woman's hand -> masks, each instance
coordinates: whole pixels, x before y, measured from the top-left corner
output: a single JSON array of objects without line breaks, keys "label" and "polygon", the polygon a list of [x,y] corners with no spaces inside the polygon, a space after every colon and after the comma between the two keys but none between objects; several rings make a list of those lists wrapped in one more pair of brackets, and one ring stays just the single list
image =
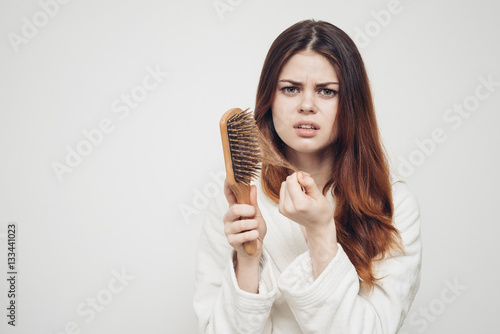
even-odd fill
[{"label": "woman's hand", "polygon": [[[307,231],[313,232],[322,230],[328,225],[333,223],[333,208],[327,199],[318,188],[313,178],[308,174],[304,172],[298,172],[288,176],[281,186],[280,193],[279,210],[281,214],[305,227]],[[305,191],[302,190],[301,186],[303,187]]]},{"label": "woman's hand", "polygon": [[[327,199],[318,188],[313,178],[309,174],[302,172],[291,174],[283,183],[280,190],[279,212],[288,218],[304,226],[307,234],[314,278],[316,279],[324,270],[337,253],[338,248],[335,223],[333,217],[333,208]],[[305,189],[302,191],[301,185]]]},{"label": "woman's hand", "polygon": [[[238,204],[236,197],[228,185],[227,181],[224,182],[224,192],[229,205],[229,209],[223,217],[225,234],[230,245],[236,250],[239,261],[244,260],[254,260],[258,263],[262,252],[263,240],[266,234],[267,230],[266,224],[258,207],[257,202],[257,193],[256,186],[252,185],[250,189],[250,205],[244,204]],[[243,243],[257,239],[257,252],[253,255],[248,255],[243,248]]]}]

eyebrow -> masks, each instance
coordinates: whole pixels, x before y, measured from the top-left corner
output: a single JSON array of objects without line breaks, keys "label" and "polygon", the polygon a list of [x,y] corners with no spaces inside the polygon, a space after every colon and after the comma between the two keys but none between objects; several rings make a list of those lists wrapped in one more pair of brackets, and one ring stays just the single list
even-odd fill
[{"label": "eyebrow", "polygon": [[[295,81],[287,79],[283,79],[278,81],[281,82],[289,83],[295,86],[302,86],[304,85],[300,82]],[[326,83],[321,83],[316,85],[316,87],[321,88],[323,88],[329,85],[337,84],[338,85],[340,83],[336,82],[324,82]]]}]

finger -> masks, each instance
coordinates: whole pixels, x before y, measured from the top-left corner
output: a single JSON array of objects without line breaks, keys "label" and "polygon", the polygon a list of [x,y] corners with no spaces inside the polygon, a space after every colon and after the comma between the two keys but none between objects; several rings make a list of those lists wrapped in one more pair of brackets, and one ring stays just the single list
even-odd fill
[{"label": "finger", "polygon": [[285,197],[284,190],[284,183],[286,182],[282,182],[281,185],[280,189],[279,200],[278,204],[279,212],[281,213],[285,212],[283,210],[284,199]]},{"label": "finger", "polygon": [[307,198],[302,190],[302,188],[297,179],[297,173],[294,173],[287,177],[287,188],[290,199],[294,206],[295,207],[300,203],[307,200]]},{"label": "finger", "polygon": [[294,175],[293,177],[292,175],[294,174],[287,176],[285,188],[286,199],[285,204],[286,207],[290,212],[295,211],[296,207],[297,207],[297,203],[300,203],[297,199],[295,195],[296,189],[292,192]]},{"label": "finger", "polygon": [[257,197],[257,187],[254,185],[253,184],[250,188],[250,203],[255,209],[255,218],[259,218],[262,217],[261,211],[260,210],[258,206]]},{"label": "finger", "polygon": [[237,234],[251,230],[256,229],[258,226],[258,221],[254,219],[250,219],[248,220],[244,220],[236,222],[235,222],[234,226],[235,230],[235,234]]},{"label": "finger", "polygon": [[283,214],[292,210],[294,206],[292,201],[291,200],[288,189],[288,185],[286,181],[285,180],[282,184],[280,191],[280,199],[279,203],[280,207],[280,212]]},{"label": "finger", "polygon": [[235,222],[225,224],[225,226],[224,231],[226,235],[234,234],[238,234],[242,232],[245,232],[254,229],[258,228],[258,224],[257,220],[253,219],[247,219],[249,220],[245,220],[233,221]]},{"label": "finger", "polygon": [[225,179],[224,184],[224,193],[229,206],[231,206],[237,203],[237,201],[236,197],[231,189],[228,184],[227,179]]},{"label": "finger", "polygon": [[256,215],[260,215],[260,211],[258,207],[257,198],[257,189],[255,185],[251,185],[250,190],[250,205],[251,205],[255,208],[256,212]]},{"label": "finger", "polygon": [[309,174],[301,172],[299,172],[297,176],[297,182],[304,187],[306,194],[314,198],[318,198],[318,196],[322,195],[322,193],[317,186],[314,180]]},{"label": "finger", "polygon": [[246,204],[233,204],[229,209],[224,216],[224,221],[227,222],[233,222],[242,218],[254,218],[255,214],[255,209],[253,206]]},{"label": "finger", "polygon": [[232,234],[227,237],[229,243],[233,248],[237,248],[241,247],[243,243],[254,240],[258,239],[259,235],[258,231],[254,229],[249,231],[237,234]]}]

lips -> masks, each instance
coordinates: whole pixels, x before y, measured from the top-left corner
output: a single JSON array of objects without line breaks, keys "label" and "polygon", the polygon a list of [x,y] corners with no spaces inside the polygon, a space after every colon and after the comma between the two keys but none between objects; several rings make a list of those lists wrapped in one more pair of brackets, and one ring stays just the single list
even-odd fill
[{"label": "lips", "polygon": [[294,123],[294,128],[299,129],[314,130],[318,130],[320,129],[319,125],[313,122],[307,121],[300,121],[295,124]]},{"label": "lips", "polygon": [[302,137],[312,137],[316,135],[320,128],[319,125],[313,122],[305,121],[300,121],[293,126],[296,130],[298,135]]}]

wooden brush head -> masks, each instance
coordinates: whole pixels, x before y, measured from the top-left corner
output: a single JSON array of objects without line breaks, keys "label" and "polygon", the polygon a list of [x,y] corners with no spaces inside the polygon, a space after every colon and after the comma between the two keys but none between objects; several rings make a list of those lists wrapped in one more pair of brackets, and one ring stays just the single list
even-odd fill
[{"label": "wooden brush head", "polygon": [[222,117],[220,123],[222,141],[223,145],[226,170],[226,176],[228,183],[232,186],[238,183],[249,186],[252,179],[258,176],[260,159],[260,151],[258,139],[258,130],[252,113],[238,108],[233,108],[226,112]]}]

